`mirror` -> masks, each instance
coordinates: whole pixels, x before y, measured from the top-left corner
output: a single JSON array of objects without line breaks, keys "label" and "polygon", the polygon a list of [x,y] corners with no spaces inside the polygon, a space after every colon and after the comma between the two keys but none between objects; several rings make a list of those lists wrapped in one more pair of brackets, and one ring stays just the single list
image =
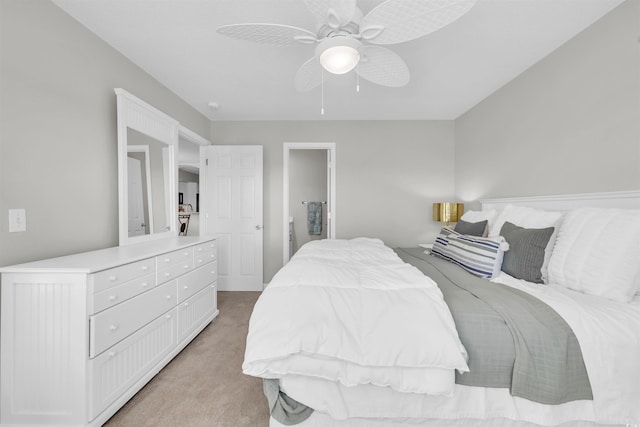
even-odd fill
[{"label": "mirror", "polygon": [[133,129],[129,128],[127,132],[127,174],[128,196],[128,238],[153,233],[161,233],[168,230],[166,196],[169,192],[167,178],[172,173],[168,168],[168,146]]},{"label": "mirror", "polygon": [[180,126],[179,131],[178,172],[178,235],[195,236],[200,235],[200,220],[199,216],[200,210],[200,147],[211,144],[210,142],[185,127]]},{"label": "mirror", "polygon": [[122,89],[116,89],[118,109],[118,158],[119,180],[119,244],[124,245],[149,240],[173,236],[177,234],[176,224],[173,219],[177,198],[177,174],[176,155],[178,143],[178,122]]}]

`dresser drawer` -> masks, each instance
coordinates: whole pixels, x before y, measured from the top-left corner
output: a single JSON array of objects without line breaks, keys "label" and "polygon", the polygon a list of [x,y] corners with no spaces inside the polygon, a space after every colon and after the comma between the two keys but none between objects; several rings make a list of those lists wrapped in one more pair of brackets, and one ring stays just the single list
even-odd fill
[{"label": "dresser drawer", "polygon": [[156,282],[155,274],[152,273],[128,282],[94,294],[92,298],[94,304],[90,308],[89,314],[93,314],[113,306],[142,293],[154,287]]},{"label": "dresser drawer", "polygon": [[106,270],[90,275],[90,282],[92,282],[92,292],[97,293],[112,287],[117,286],[153,272],[155,267],[155,258],[149,258],[144,260],[124,265],[114,268]]},{"label": "dresser drawer", "polygon": [[159,316],[172,308],[177,304],[176,291],[176,282],[169,282],[97,314],[89,317],[90,333],[90,357],[93,358]]},{"label": "dresser drawer", "polygon": [[189,247],[184,249],[178,250],[160,255],[156,257],[157,261],[157,266],[158,270],[163,270],[170,266],[177,264],[181,264],[187,261],[193,261],[193,248]]},{"label": "dresser drawer", "polygon": [[217,254],[214,250],[213,252],[209,252],[198,255],[195,255],[194,260],[194,264],[196,268],[211,262],[215,261],[217,257]]},{"label": "dresser drawer", "polygon": [[195,294],[210,284],[217,280],[216,264],[214,263],[199,268],[179,278],[177,282],[178,302],[181,302]]},{"label": "dresser drawer", "polygon": [[158,284],[163,283],[167,281],[172,280],[194,269],[194,265],[193,258],[189,260],[183,260],[183,262],[164,269],[158,271],[157,278]]},{"label": "dresser drawer", "polygon": [[94,419],[98,415],[160,362],[175,349],[177,342],[176,330],[177,326],[176,308],[162,315],[94,359],[90,361],[90,369],[93,391],[90,401],[90,419]]},{"label": "dresser drawer", "polygon": [[195,256],[196,256],[209,252],[215,252],[217,248],[217,240],[213,240],[208,242],[196,245],[193,247]]}]

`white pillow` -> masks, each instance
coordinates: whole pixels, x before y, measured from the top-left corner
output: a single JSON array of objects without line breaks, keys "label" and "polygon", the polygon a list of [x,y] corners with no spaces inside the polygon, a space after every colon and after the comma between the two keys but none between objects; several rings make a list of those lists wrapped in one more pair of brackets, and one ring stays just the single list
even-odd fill
[{"label": "white pillow", "polygon": [[508,204],[498,215],[489,231],[489,237],[493,237],[498,236],[503,225],[507,221],[524,228],[540,228],[555,227],[554,231],[550,238],[545,250],[545,254],[543,264],[541,268],[541,276],[544,283],[548,283],[548,266],[555,243],[558,230],[562,216],[562,212],[558,211],[547,211],[528,207],[516,206]]},{"label": "white pillow", "polygon": [[502,210],[498,214],[490,228],[489,233],[490,238],[500,235],[500,230],[506,221],[524,228],[545,228],[553,226],[555,227],[562,215],[562,212],[556,211],[547,211],[528,207],[516,206],[509,204]]},{"label": "white pillow", "polygon": [[470,210],[465,212],[460,219],[472,223],[474,223],[482,221],[487,220],[487,227],[482,237],[486,237],[491,226],[497,214],[497,210],[493,210],[477,211]]},{"label": "white pillow", "polygon": [[549,281],[568,288],[618,301],[628,302],[638,290],[638,276],[640,272],[640,210],[581,208],[567,213],[559,230],[556,242],[549,265]]}]

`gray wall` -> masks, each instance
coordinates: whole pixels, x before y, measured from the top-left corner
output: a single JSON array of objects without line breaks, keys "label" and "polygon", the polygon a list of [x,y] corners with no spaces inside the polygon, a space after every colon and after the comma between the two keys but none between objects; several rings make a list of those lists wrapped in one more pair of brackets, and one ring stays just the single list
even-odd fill
[{"label": "gray wall", "polygon": [[455,121],[456,163],[456,192],[460,200],[467,201],[485,197],[501,197],[640,189],[640,1],[629,0],[545,58]]},{"label": "gray wall", "polygon": [[[122,87],[178,120],[184,125],[200,135],[208,136],[210,124],[208,120],[151,77],[47,0],[0,0],[0,266],[118,245],[116,98],[113,88]],[[8,212],[9,208],[26,208],[27,232],[8,233]]]},{"label": "gray wall", "polygon": [[194,182],[198,183],[199,181],[199,174],[194,173],[185,171],[183,170],[179,170],[179,174],[178,178],[179,182]]},{"label": "gray wall", "polygon": [[286,121],[282,122],[213,122],[210,140],[215,144],[258,144],[264,146],[264,279],[267,283],[282,265],[283,177],[283,142],[336,142],[336,233],[338,238],[349,238],[363,236],[380,238],[391,246],[411,246],[432,238],[440,226],[431,220],[432,202],[447,200],[454,194],[454,125],[451,121]]}]

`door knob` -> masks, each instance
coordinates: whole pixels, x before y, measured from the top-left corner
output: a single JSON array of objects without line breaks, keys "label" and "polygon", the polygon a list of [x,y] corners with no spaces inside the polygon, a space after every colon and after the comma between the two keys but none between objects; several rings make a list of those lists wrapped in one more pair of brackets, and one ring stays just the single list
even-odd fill
[{"label": "door knob", "polygon": [[263,228],[259,225],[256,225],[255,228],[256,230],[260,230]]}]

